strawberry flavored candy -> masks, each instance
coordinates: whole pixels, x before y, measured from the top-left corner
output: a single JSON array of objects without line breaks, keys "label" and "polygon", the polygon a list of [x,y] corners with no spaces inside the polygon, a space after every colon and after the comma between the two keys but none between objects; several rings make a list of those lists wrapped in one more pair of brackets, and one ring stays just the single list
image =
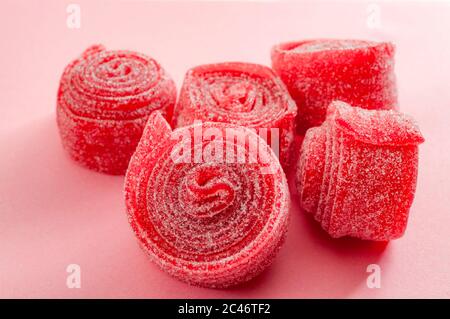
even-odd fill
[{"label": "strawberry flavored candy", "polygon": [[170,120],[176,99],[175,84],[156,61],[142,54],[129,51],[109,51],[99,44],[87,49],[81,56],[66,67],[60,82],[57,101],[57,121],[63,145],[65,149],[74,160],[91,169],[111,174],[124,174],[130,158],[138,143],[147,119],[151,112],[158,109]]},{"label": "strawberry flavored candy", "polygon": [[308,128],[319,125],[325,120],[326,110],[329,104],[334,100],[341,100],[352,105],[368,109],[397,109],[397,102],[396,83],[394,71],[394,46],[390,43],[382,43],[354,40],[342,40],[320,39],[285,43],[277,45],[272,49],[272,67],[286,85],[298,108],[297,128],[299,133],[304,133]]},{"label": "strawberry flavored candy", "polygon": [[130,223],[141,245],[159,267],[178,279],[193,285],[218,288],[231,286],[250,280],[270,264],[284,239],[288,224],[289,194],[285,176],[275,155],[266,142],[251,130],[237,125],[214,122],[198,123],[172,131],[165,119],[155,111],[149,118],[141,140],[130,162],[125,181],[126,206]]},{"label": "strawberry flavored candy", "polygon": [[[175,112],[174,121],[176,128],[191,124],[196,120],[230,123],[256,129],[260,135],[278,150],[279,149],[281,164],[286,168],[289,164],[289,149],[293,139],[294,123],[297,110],[296,105],[290,97],[285,86],[272,70],[264,66],[255,64],[234,62],[198,66],[188,71],[185,77]],[[274,131],[269,129],[279,129]]]},{"label": "strawberry flavored candy", "polygon": [[419,129],[411,118],[394,110],[367,110],[349,105],[340,101],[335,101],[329,106],[326,120],[321,126],[312,128],[307,131],[302,147],[296,173],[296,180],[300,203],[303,209],[311,214],[332,237],[350,236],[368,240],[384,241],[401,237],[406,229],[409,210],[413,200],[416,184],[418,161],[418,145],[424,141]]}]

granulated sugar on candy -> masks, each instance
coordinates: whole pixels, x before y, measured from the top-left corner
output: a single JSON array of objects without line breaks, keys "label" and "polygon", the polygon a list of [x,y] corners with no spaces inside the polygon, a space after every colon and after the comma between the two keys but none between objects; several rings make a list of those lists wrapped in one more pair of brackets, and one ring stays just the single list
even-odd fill
[{"label": "granulated sugar on candy", "polygon": [[[209,122],[182,127],[172,131],[168,122],[156,111],[150,117],[142,138],[132,158],[126,175],[125,188],[126,205],[130,223],[141,245],[161,269],[180,280],[194,285],[218,288],[232,286],[250,280],[262,271],[271,263],[284,239],[287,230],[289,209],[289,192],[285,176],[277,158],[266,142],[251,130],[237,125],[214,122]],[[200,139],[194,136],[199,130],[201,134]],[[243,146],[237,141],[247,141]],[[257,149],[258,155],[252,154]],[[214,132],[214,136],[207,132]]]},{"label": "granulated sugar on candy", "polygon": [[319,39],[285,43],[274,46],[272,50],[272,67],[286,85],[292,97],[298,106],[297,129],[300,134],[304,134],[308,128],[320,125],[325,119],[327,106],[334,100],[341,100],[352,105],[368,109],[397,109],[397,98],[396,81],[394,71],[394,47],[391,43],[354,40],[343,40]]},{"label": "granulated sugar on candy", "polygon": [[335,101],[329,106],[326,121],[320,126],[307,131],[301,150],[296,175],[297,188],[301,207],[312,215],[332,237],[350,236],[368,240],[384,241],[401,237],[406,229],[409,211],[415,193],[418,165],[418,145],[425,141],[413,119],[399,112],[392,110],[367,110],[349,105],[340,101]]},{"label": "granulated sugar on candy", "polygon": [[160,110],[170,121],[176,99],[176,90],[174,82],[155,60],[142,54],[129,51],[109,51],[99,44],[87,49],[82,55],[67,66],[61,78],[57,100],[57,121],[62,142],[65,149],[74,160],[91,169],[102,172],[113,174],[124,174],[130,158],[134,151],[140,138],[148,116],[155,110]]},{"label": "granulated sugar on candy", "polygon": [[297,109],[285,86],[275,73],[270,68],[260,65],[248,63],[230,62],[198,66],[188,71],[185,77],[175,112],[174,121],[176,127],[192,124],[196,120],[230,123],[256,129],[261,137],[267,140],[269,144],[279,149],[280,161],[283,167],[287,167],[289,163],[290,148],[293,138],[295,120]]}]

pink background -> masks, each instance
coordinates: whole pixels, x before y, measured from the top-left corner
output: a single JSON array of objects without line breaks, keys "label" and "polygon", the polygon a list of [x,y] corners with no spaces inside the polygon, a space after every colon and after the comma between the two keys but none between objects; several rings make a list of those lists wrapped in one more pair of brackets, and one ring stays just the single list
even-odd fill
[{"label": "pink background", "polygon": [[[321,4],[276,2],[194,3],[179,2],[159,3],[147,1],[75,1],[81,5],[81,29],[69,29],[66,25],[66,1],[28,1],[6,0],[0,4],[0,38],[2,42],[0,67],[0,297],[101,297],[198,298],[221,297],[227,298],[380,297],[450,297],[450,193],[449,189],[450,165],[450,61],[450,3],[381,3],[381,30],[367,28],[367,4],[358,2]],[[61,148],[55,121],[55,98],[60,75],[65,65],[91,44],[100,42],[113,49],[131,49],[146,53],[157,59],[173,76],[179,87],[186,69],[202,63],[236,60],[270,64],[269,48],[277,42],[314,37],[362,38],[394,41],[397,46],[397,70],[401,109],[418,120],[427,142],[420,147],[420,165],[417,191],[405,237],[385,245],[349,239],[331,240],[310,218],[299,211],[297,202],[293,198],[292,219],[288,239],[272,267],[243,287],[221,290],[195,288],[174,280],[156,268],[139,248],[125,217],[122,190],[123,178],[99,174],[80,167],[68,159]],[[82,289],[67,289],[66,284],[66,266],[73,263],[81,265]],[[382,272],[381,289],[369,289],[366,285],[366,266],[372,263],[380,264]]]}]

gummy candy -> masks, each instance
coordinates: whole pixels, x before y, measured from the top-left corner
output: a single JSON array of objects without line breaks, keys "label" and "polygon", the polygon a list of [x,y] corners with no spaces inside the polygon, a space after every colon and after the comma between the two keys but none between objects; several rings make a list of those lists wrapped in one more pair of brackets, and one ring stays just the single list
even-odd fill
[{"label": "gummy candy", "polygon": [[320,125],[325,119],[327,106],[334,100],[340,100],[355,106],[367,109],[397,109],[397,97],[396,82],[394,70],[394,44],[384,42],[380,43],[367,41],[351,40],[319,39],[285,43],[274,46],[271,53],[273,68],[286,85],[292,97],[298,106],[297,129],[301,135],[309,128]]},{"label": "gummy candy", "polygon": [[108,51],[101,45],[94,45],[87,49],[82,55],[67,66],[61,78],[57,100],[57,121],[62,142],[64,148],[74,160],[91,169],[110,174],[124,174],[130,158],[138,143],[149,114],[155,110],[161,110],[166,118],[171,119],[176,98],[176,90],[174,82],[156,61],[142,54],[129,51]]},{"label": "gummy candy", "polygon": [[[196,120],[230,123],[256,129],[260,134],[264,128],[267,132],[259,135],[265,138],[268,143],[279,149],[279,158],[283,167],[288,167],[290,146],[292,142],[297,108],[290,96],[285,86],[275,73],[269,68],[264,66],[250,63],[231,62],[197,66],[187,72],[180,94],[180,98],[175,109],[174,126],[179,127],[191,124]],[[274,134],[271,129],[279,129]]]},{"label": "gummy candy", "polygon": [[301,150],[296,173],[296,181],[300,204],[305,211],[311,214],[332,237],[350,236],[368,240],[384,241],[401,237],[406,229],[409,210],[413,200],[416,184],[418,164],[418,144],[425,141],[413,119],[395,110],[367,110],[349,105],[341,101],[334,101],[328,108],[326,120],[321,126],[312,128],[307,131]]},{"label": "gummy candy", "polygon": [[[239,284],[256,276],[271,263],[284,239],[287,230],[289,211],[289,192],[285,176],[276,156],[264,140],[251,130],[237,125],[215,122],[202,122],[172,130],[169,125],[159,112],[154,112],[149,118],[141,140],[130,161],[125,180],[125,198],[129,221],[142,247],[162,270],[187,283],[199,286],[221,288]],[[237,156],[240,150],[245,155],[241,158]],[[252,152],[256,149],[260,152],[256,157]]]}]

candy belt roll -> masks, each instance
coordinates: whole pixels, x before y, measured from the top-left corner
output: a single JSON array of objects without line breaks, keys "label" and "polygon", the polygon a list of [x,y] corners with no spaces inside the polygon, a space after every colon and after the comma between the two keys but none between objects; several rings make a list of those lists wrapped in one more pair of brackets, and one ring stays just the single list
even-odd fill
[{"label": "candy belt roll", "polygon": [[311,214],[332,237],[349,236],[367,240],[384,241],[401,237],[406,229],[409,212],[414,196],[418,167],[418,145],[424,141],[419,129],[412,118],[394,110],[367,110],[349,105],[340,101],[335,101],[329,107],[326,120],[321,126],[309,129],[306,134],[297,166],[296,181],[300,204],[303,209]]},{"label": "candy belt roll", "polygon": [[171,119],[176,98],[176,90],[174,82],[156,61],[142,54],[129,51],[109,51],[99,44],[87,49],[81,56],[66,67],[60,81],[57,99],[57,121],[63,146],[73,160],[89,168],[101,172],[112,174],[124,174],[126,170],[129,160],[137,145],[148,117],[154,111],[159,109],[166,118]]},{"label": "candy belt roll", "polygon": [[340,100],[365,109],[397,109],[397,98],[396,79],[394,71],[394,57],[395,49],[392,43],[351,40],[318,39],[284,43],[274,46],[271,53],[273,69],[280,77],[286,85],[291,95],[298,107],[297,131],[302,134],[311,127],[320,125],[325,119],[327,107],[333,100]]},{"label": "candy belt roll", "polygon": [[279,156],[280,161],[283,167],[289,166],[289,152],[293,137],[297,109],[285,86],[272,70],[264,66],[250,63],[231,62],[198,66],[188,71],[185,77],[178,102],[175,110],[174,125],[178,127],[192,124],[196,120],[230,123],[256,129],[257,133],[267,141]]},{"label": "candy belt roll", "polygon": [[264,140],[247,128],[226,123],[208,122],[182,127],[173,131],[161,115],[156,111],[150,117],[142,138],[131,160],[125,179],[125,197],[129,221],[142,247],[161,269],[182,281],[199,286],[221,288],[239,284],[255,277],[271,263],[284,239],[287,230],[289,211],[289,192],[285,176],[276,156]]}]

